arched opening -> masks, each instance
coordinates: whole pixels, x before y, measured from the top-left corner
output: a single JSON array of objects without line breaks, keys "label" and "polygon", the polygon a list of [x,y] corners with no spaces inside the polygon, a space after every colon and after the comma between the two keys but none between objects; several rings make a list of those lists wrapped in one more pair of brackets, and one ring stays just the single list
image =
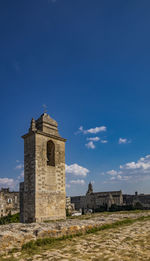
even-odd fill
[{"label": "arched opening", "polygon": [[55,166],[55,143],[54,145],[53,140],[52,142],[51,140],[47,142],[47,165],[51,166]]}]

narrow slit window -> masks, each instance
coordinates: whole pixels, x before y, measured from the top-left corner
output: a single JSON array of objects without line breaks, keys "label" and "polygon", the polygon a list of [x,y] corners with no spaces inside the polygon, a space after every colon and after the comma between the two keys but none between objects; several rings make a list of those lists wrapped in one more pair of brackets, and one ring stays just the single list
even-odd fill
[{"label": "narrow slit window", "polygon": [[54,142],[50,140],[50,141],[47,142],[47,165],[51,166],[55,166],[55,146]]}]

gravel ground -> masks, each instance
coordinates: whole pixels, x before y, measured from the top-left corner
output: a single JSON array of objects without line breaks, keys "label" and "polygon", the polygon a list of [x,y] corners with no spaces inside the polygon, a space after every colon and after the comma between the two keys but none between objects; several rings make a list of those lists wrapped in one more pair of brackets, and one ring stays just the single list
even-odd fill
[{"label": "gravel ground", "polygon": [[140,261],[148,260],[150,261],[150,220],[137,222],[131,225],[119,227],[114,229],[109,229],[92,234],[88,234],[80,237],[76,237],[70,240],[58,242],[52,246],[46,246],[42,249],[39,249],[36,254],[32,255],[26,254],[22,254],[21,252],[15,253],[11,256],[7,256],[5,260],[9,260],[32,261],[49,261],[47,260],[56,261],[82,261],[86,260],[97,261],[104,261],[102,260],[111,261],[126,261],[131,260],[135,261],[142,260]]}]

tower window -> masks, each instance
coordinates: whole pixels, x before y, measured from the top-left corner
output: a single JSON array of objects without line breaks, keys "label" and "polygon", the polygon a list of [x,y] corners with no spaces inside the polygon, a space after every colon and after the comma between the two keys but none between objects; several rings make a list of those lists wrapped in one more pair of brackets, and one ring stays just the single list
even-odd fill
[{"label": "tower window", "polygon": [[55,166],[55,143],[54,145],[53,140],[52,142],[51,140],[47,142],[47,165],[51,166]]},{"label": "tower window", "polygon": [[11,204],[12,203],[12,199],[10,198],[8,198],[8,203]]}]

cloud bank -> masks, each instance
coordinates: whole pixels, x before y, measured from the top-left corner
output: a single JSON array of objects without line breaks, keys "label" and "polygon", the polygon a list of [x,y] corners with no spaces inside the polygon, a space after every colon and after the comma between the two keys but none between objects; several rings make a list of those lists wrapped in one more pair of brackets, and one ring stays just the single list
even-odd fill
[{"label": "cloud bank", "polygon": [[135,162],[136,161],[129,162],[123,165],[120,165],[118,170],[114,170],[114,169],[108,171],[104,174],[111,176],[109,179],[115,181],[127,181],[131,180],[132,182],[137,181],[148,179],[150,179],[150,155],[148,155],[146,156],[141,158]]},{"label": "cloud bank", "polygon": [[119,138],[118,143],[121,144],[131,143],[131,141],[125,138]]},{"label": "cloud bank", "polygon": [[96,146],[94,145],[93,141],[91,141],[86,144],[84,145],[89,149],[95,149]]},{"label": "cloud bank", "polygon": [[103,126],[92,128],[85,130],[84,131],[83,126],[80,126],[79,128],[79,132],[83,133],[84,134],[96,134],[101,132],[105,132],[107,130],[106,126]]},{"label": "cloud bank", "polygon": [[84,185],[85,183],[86,182],[82,179],[79,179],[75,180],[71,180],[70,182],[71,184]]},{"label": "cloud bank", "polygon": [[91,137],[86,139],[89,141],[93,141],[96,142],[100,140],[100,138],[98,137]]},{"label": "cloud bank", "polygon": [[66,163],[66,172],[67,174],[71,174],[75,176],[81,176],[86,177],[89,172],[89,171],[88,169],[81,166],[75,163],[76,164],[68,165]]}]

